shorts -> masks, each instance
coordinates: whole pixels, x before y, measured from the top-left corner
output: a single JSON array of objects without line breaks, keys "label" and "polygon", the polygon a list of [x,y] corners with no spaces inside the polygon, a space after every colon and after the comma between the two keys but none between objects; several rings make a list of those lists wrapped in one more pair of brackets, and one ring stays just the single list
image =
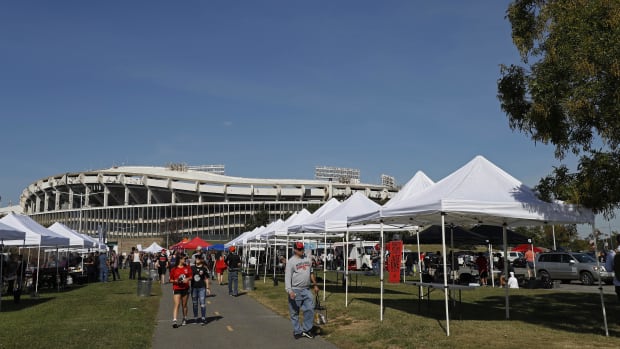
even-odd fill
[{"label": "shorts", "polygon": [[530,269],[534,269],[534,265],[533,261],[527,261],[527,268]]},{"label": "shorts", "polygon": [[482,278],[487,278],[488,276],[488,272],[486,271],[482,271],[484,272],[481,272],[479,277]]},{"label": "shorts", "polygon": [[179,294],[177,295],[185,296],[189,295],[189,289],[183,289],[179,290],[174,290],[173,293],[175,295]]}]

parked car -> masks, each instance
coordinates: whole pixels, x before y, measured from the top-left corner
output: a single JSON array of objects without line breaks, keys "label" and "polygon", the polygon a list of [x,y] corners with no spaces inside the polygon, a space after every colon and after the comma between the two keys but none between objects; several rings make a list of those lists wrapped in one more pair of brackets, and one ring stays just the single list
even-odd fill
[{"label": "parked car", "polygon": [[597,266],[596,260],[591,256],[585,253],[571,252],[549,252],[537,254],[535,267],[538,275],[542,278],[548,277],[553,280],[560,280],[564,281],[579,280],[585,285],[592,285],[598,278],[598,271],[600,266],[600,276],[602,281],[609,284],[613,281],[614,273],[606,271],[604,265]]}]

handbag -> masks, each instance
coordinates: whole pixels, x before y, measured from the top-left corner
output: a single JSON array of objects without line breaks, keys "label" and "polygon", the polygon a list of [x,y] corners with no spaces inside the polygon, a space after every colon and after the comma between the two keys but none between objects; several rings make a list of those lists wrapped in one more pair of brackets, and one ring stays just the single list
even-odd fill
[{"label": "handbag", "polygon": [[314,321],[315,325],[322,325],[327,323],[327,310],[325,306],[320,303],[319,297],[319,293],[317,291],[315,298],[314,317]]}]

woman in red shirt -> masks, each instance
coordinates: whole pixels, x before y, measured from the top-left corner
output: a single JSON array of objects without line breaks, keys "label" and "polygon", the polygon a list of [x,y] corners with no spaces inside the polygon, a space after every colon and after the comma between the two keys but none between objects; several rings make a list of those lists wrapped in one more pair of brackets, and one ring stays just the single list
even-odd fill
[{"label": "woman in red shirt", "polygon": [[218,281],[221,286],[223,282],[223,274],[227,267],[224,257],[223,253],[218,259],[216,262],[215,267],[216,272]]},{"label": "woman in red shirt", "polygon": [[170,276],[169,282],[173,284],[173,298],[174,302],[173,315],[173,327],[178,329],[177,318],[179,305],[182,305],[183,318],[181,326],[186,325],[186,321],[188,310],[188,302],[190,285],[190,281],[192,278],[192,271],[190,266],[186,264],[186,260],[187,256],[181,255],[178,260],[176,266],[171,269],[169,274]]}]

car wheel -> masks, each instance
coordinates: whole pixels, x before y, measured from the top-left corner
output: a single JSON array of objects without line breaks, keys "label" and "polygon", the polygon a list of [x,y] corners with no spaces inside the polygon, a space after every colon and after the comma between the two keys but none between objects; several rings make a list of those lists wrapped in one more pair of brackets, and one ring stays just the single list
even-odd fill
[{"label": "car wheel", "polygon": [[538,273],[541,279],[546,279],[544,278],[551,280],[551,278],[549,274],[546,270],[540,270],[542,271],[538,271],[540,272]]},{"label": "car wheel", "polygon": [[589,286],[593,284],[594,283],[594,279],[592,275],[588,272],[582,272],[580,276],[580,281],[585,285]]}]

